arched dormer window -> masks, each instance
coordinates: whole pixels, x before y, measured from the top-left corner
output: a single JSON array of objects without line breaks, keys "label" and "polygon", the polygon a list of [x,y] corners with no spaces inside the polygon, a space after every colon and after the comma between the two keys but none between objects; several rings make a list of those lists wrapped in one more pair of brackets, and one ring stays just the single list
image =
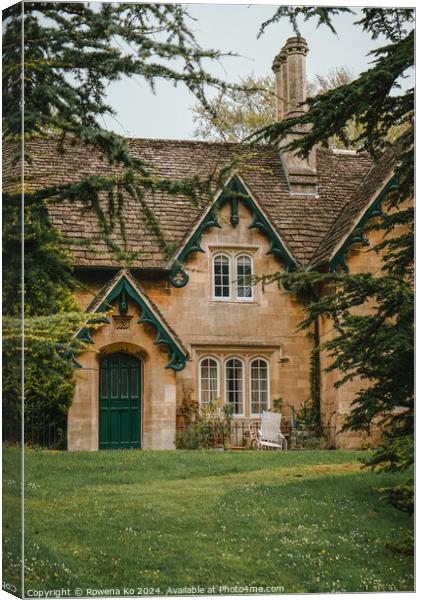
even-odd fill
[{"label": "arched dormer window", "polygon": [[231,264],[230,257],[224,254],[219,253],[213,257],[213,298],[218,300],[227,300],[231,299]]},{"label": "arched dormer window", "polygon": [[253,301],[253,288],[252,284],[253,266],[252,258],[247,254],[242,254],[236,257],[236,299],[242,301]]},{"label": "arched dormer window", "polygon": [[255,358],[250,363],[249,383],[250,397],[250,415],[256,416],[261,415],[263,411],[269,409],[269,365],[267,360],[263,358]]},{"label": "arched dormer window", "polygon": [[199,363],[199,398],[201,404],[208,404],[220,396],[219,364],[219,363],[214,357],[203,357]]},{"label": "arched dormer window", "polygon": [[233,415],[240,416],[244,416],[244,392],[245,388],[244,375],[244,363],[241,359],[234,357],[226,361],[225,366],[225,403],[231,405],[233,410]]}]

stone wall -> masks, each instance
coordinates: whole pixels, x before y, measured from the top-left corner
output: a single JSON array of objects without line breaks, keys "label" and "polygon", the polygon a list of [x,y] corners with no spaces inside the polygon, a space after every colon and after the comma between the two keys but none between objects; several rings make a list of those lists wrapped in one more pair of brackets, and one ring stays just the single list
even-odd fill
[{"label": "stone wall", "polygon": [[[326,373],[322,370],[332,362],[325,353],[321,354],[321,365],[322,371],[321,377],[322,416],[324,424],[337,428],[336,447],[345,448],[375,447],[378,445],[380,433],[378,429],[374,428],[370,436],[364,433],[352,431],[340,432],[343,424],[352,407],[352,403],[358,391],[362,389],[364,383],[358,377],[348,382],[336,389],[333,384],[342,376],[336,371]],[[371,231],[367,236],[370,246],[363,246],[359,244],[355,244],[349,248],[346,254],[346,261],[351,273],[378,273],[381,268],[381,256],[371,249],[384,238],[381,232]],[[320,339],[322,343],[332,339],[334,332],[332,321],[322,318],[320,325]],[[363,314],[370,310],[370,304],[368,303],[355,310],[356,314]]]},{"label": "stone wall", "polygon": [[[284,415],[290,417],[289,404],[298,408],[308,399],[310,391],[309,376],[311,350],[313,342],[305,332],[297,332],[297,327],[304,316],[302,305],[293,295],[273,284],[262,290],[261,284],[254,287],[253,302],[212,300],[212,254],[222,251],[231,256],[244,252],[253,257],[254,274],[269,274],[283,269],[282,263],[268,253],[269,240],[255,229],[249,229],[253,216],[240,201],[239,208],[239,223],[236,228],[231,225],[229,203],[222,207],[218,218],[223,227],[210,229],[202,236],[202,247],[206,252],[190,255],[187,266],[190,280],[184,288],[175,288],[165,279],[142,275],[138,277],[145,291],[157,305],[167,321],[177,332],[190,354],[186,368],[177,374],[165,367],[167,357],[161,346],[153,345],[154,335],[148,333],[143,325],[136,324],[136,308],[131,306],[134,316],[130,331],[122,333],[107,324],[93,334],[94,350],[98,352],[115,351],[126,346],[142,356],[144,363],[144,448],[173,448],[175,422],[176,402],[180,404],[186,389],[192,390],[194,398],[199,399],[198,365],[201,357],[211,354],[220,360],[222,370],[225,359],[236,355],[245,360],[245,418],[250,416],[248,368],[251,359],[258,356],[267,358],[270,364],[270,400],[282,397],[285,404]],[[74,402],[69,415],[69,449],[94,449],[98,448],[98,354],[89,351],[79,359],[84,369],[77,371],[77,388]],[[85,308],[92,298],[111,275],[88,279],[92,293],[85,291],[79,294],[79,304]],[[223,381],[220,389],[223,395]]]},{"label": "stone wall", "polygon": [[[202,237],[201,243],[204,251],[190,255],[187,265],[190,280],[184,288],[175,288],[162,275],[144,274],[137,275],[144,289],[180,337],[189,353],[186,369],[177,373],[165,368],[168,358],[164,347],[154,345],[155,331],[137,323],[138,308],[130,305],[133,318],[130,330],[121,332],[111,325],[105,325],[93,335],[94,349],[79,358],[83,369],[76,372],[77,382],[75,398],[69,414],[69,449],[98,449],[98,366],[101,353],[126,349],[142,358],[144,369],[143,418],[143,448],[174,448],[176,412],[187,392],[199,401],[199,360],[207,355],[216,358],[220,365],[220,394],[224,397],[223,369],[225,360],[235,356],[243,359],[245,368],[245,410],[240,419],[251,419],[248,370],[251,359],[258,357],[266,358],[270,366],[270,400],[282,398],[285,417],[290,418],[290,405],[298,409],[310,398],[310,360],[313,343],[312,336],[296,329],[305,315],[302,304],[296,296],[272,284],[263,289],[259,283],[253,289],[253,301],[223,300],[212,299],[212,256],[219,251],[234,259],[241,252],[253,257],[254,275],[270,274],[283,269],[283,264],[267,252],[270,246],[267,238],[255,229],[248,229],[253,216],[240,201],[238,213],[240,221],[235,228],[231,225],[229,204],[224,204],[218,217],[222,227],[209,229]],[[340,429],[362,384],[357,378],[336,390],[334,386],[340,375],[335,372],[326,373],[322,370],[330,363],[324,352],[321,357],[321,409],[323,424],[330,428],[335,446],[352,448],[378,444],[378,434],[371,438],[354,432],[340,433]],[[347,253],[347,262],[352,272],[379,272],[382,258],[368,248],[355,245]],[[96,273],[96,278],[85,278],[92,290],[79,293],[79,302],[84,308],[112,275]],[[320,321],[320,339],[323,343],[333,335],[332,323],[325,319]],[[370,232],[370,248],[380,240],[380,233]]]},{"label": "stone wall", "polygon": [[[221,229],[213,228],[202,237],[202,246],[205,252],[192,254],[187,264],[190,281],[184,288],[176,289],[169,285],[163,288],[144,281],[145,290],[161,309],[168,322],[172,324],[192,356],[188,368],[177,376],[185,385],[193,387],[194,397],[198,398],[198,361],[207,353],[220,358],[222,367],[224,359],[235,355],[246,360],[258,356],[269,357],[271,367],[270,388],[271,399],[282,397],[284,402],[299,407],[309,396],[309,358],[311,350],[311,342],[305,334],[296,330],[304,315],[302,307],[295,297],[273,284],[263,290],[261,285],[254,286],[252,302],[212,299],[212,255],[221,251],[234,258],[241,252],[253,257],[255,275],[269,274],[283,269],[282,263],[268,253],[269,240],[255,229],[249,229],[253,216],[241,202],[238,210],[239,222],[235,229],[230,223],[230,210],[228,202],[222,208],[219,215]],[[246,416],[248,416],[248,383],[246,379]],[[290,414],[287,407],[285,413]]]}]

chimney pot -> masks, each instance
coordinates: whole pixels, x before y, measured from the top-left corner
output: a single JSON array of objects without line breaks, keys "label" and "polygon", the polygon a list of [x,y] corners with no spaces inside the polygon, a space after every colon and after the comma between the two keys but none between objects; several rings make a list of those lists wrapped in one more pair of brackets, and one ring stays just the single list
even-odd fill
[{"label": "chimney pot", "polygon": [[287,41],[282,50],[286,57],[286,66],[288,85],[288,106],[287,114],[290,116],[304,112],[304,107],[299,105],[306,101],[306,57],[309,51],[307,43],[305,39],[301,37],[290,37]]},{"label": "chimney pot", "polygon": [[275,74],[276,96],[276,119],[278,122],[283,119],[287,111],[287,90],[286,67],[286,54],[282,49],[279,54],[275,58],[272,65],[272,69]]},{"label": "chimney pot", "polygon": [[[308,45],[304,37],[290,37],[286,42],[279,53],[274,59],[272,67],[276,77],[276,94],[277,98],[276,113],[277,121],[301,115],[305,112],[306,90],[307,86],[306,79],[306,57],[309,51]],[[291,193],[317,195],[317,178],[315,148],[311,151],[308,159],[301,159],[295,154],[283,151],[283,146],[306,134],[304,129],[295,128],[290,130],[280,144],[281,152]]]}]

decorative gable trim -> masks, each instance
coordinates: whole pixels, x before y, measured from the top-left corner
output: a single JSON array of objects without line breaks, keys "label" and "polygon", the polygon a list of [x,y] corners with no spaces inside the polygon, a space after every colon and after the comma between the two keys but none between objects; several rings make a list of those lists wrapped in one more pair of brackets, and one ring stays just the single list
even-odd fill
[{"label": "decorative gable trim", "polygon": [[367,238],[364,234],[366,224],[372,218],[377,217],[382,215],[382,205],[388,194],[398,188],[398,181],[396,176],[393,176],[382,188],[380,192],[375,195],[373,200],[370,205],[363,210],[358,217],[350,233],[346,235],[345,239],[339,243],[333,254],[329,264],[329,271],[333,272],[340,268],[347,272],[350,270],[346,262],[346,253],[352,244],[359,243],[364,246],[368,246],[369,242]]},{"label": "decorative gable trim", "polygon": [[[122,270],[110,283],[101,294],[101,291],[88,308],[88,312],[101,313],[108,311],[113,300],[118,300],[119,312],[121,316],[126,316],[128,305],[128,298],[132,299],[140,309],[141,315],[137,322],[142,324],[147,323],[154,326],[157,334],[153,344],[165,344],[168,349],[169,363],[165,366],[179,372],[185,368],[188,353],[164,319],[158,308],[148,297],[140,286],[128,271]],[[87,343],[93,343],[88,327],[81,330],[77,337]],[[101,322],[110,324],[108,318],[94,318],[89,321],[90,324]]]},{"label": "decorative gable trim", "polygon": [[204,232],[211,227],[221,227],[218,221],[217,212],[225,202],[229,201],[231,210],[230,223],[234,228],[239,224],[238,205],[240,199],[249,209],[253,216],[253,220],[248,229],[256,228],[266,235],[270,243],[270,247],[267,254],[272,254],[284,262],[287,273],[295,270],[297,265],[292,255],[287,249],[267,217],[239,176],[234,176],[207,211],[191,235],[176,255],[171,264],[170,283],[175,287],[182,288],[189,282],[189,277],[185,267],[189,255],[195,252],[205,252],[201,246],[201,239]]}]

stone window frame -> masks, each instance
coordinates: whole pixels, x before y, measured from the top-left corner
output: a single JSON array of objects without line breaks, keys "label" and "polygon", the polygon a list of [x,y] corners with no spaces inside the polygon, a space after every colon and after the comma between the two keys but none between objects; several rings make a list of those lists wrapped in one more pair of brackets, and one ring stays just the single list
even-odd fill
[{"label": "stone window frame", "polygon": [[[231,252],[219,249],[211,253],[211,275],[212,297],[212,301],[223,302],[256,303],[253,285],[251,285],[251,297],[242,297],[238,296],[238,262],[241,257],[246,257],[250,260],[251,270],[251,275],[254,276],[254,257],[249,251],[245,251],[242,249],[237,249]],[[229,296],[216,296],[215,291],[215,260],[222,256],[228,260],[229,292]],[[236,279],[233,279],[234,270]]]},{"label": "stone window frame", "polygon": [[200,386],[200,364],[202,359],[209,358],[215,359],[218,365],[219,379],[219,399],[226,403],[225,363],[232,358],[238,358],[243,361],[244,367],[243,373],[244,393],[243,415],[233,415],[234,419],[245,420],[255,420],[261,417],[259,415],[251,413],[250,393],[251,384],[250,379],[250,366],[253,361],[257,359],[261,359],[265,360],[268,366],[268,410],[272,410],[272,400],[270,395],[272,387],[272,381],[275,377],[276,369],[275,365],[276,361],[275,357],[278,347],[272,346],[265,348],[257,348],[241,347],[241,345],[234,345],[231,347],[216,347],[212,345],[208,346],[199,345],[199,347],[194,348],[195,378],[194,389],[198,401],[199,409],[202,405],[200,395],[201,391]]},{"label": "stone window frame", "polygon": [[[232,275],[232,259],[231,255],[225,252],[219,251],[212,255],[212,299],[216,301],[232,301],[232,283],[231,279]],[[223,257],[227,259],[228,263],[228,269],[229,291],[229,296],[216,296],[215,291],[215,262],[218,257]]]},{"label": "stone window frame", "polygon": [[220,359],[213,355],[206,355],[201,357],[198,363],[198,392],[199,406],[205,406],[209,403],[202,401],[202,363],[206,360],[211,360],[215,361],[217,369],[217,390],[216,399],[220,398],[221,393],[220,364]]},{"label": "stone window frame", "polygon": [[267,406],[263,410],[270,410],[271,406],[270,395],[270,361],[266,357],[262,356],[252,356],[248,361],[248,380],[249,402],[249,413],[250,417],[261,417],[262,411],[257,413],[253,412],[252,407],[252,373],[252,366],[255,361],[261,361],[265,363],[267,368],[267,376],[266,381],[267,391]]}]

